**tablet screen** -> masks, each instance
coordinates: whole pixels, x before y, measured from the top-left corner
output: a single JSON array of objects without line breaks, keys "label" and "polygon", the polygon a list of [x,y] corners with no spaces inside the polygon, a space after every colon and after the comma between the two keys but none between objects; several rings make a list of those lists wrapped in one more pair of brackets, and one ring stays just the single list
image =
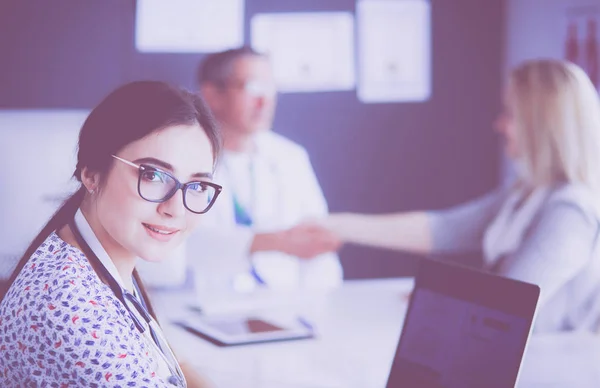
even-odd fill
[{"label": "tablet screen", "polygon": [[231,319],[223,320],[207,321],[206,325],[226,334],[231,336],[235,336],[254,333],[262,333],[282,331],[285,329],[260,319],[250,318],[241,318],[236,320]]},{"label": "tablet screen", "polygon": [[191,314],[181,321],[175,322],[185,329],[219,346],[226,346],[278,341],[306,339],[315,337],[314,328],[295,314],[283,314],[279,313],[265,316],[257,315],[244,316],[240,315],[212,316]]}]

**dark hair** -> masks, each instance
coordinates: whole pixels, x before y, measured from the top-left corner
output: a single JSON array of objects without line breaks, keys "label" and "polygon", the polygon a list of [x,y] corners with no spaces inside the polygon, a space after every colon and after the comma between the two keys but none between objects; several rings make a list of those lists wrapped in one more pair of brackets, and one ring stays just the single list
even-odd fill
[{"label": "dark hair", "polygon": [[[105,177],[113,161],[111,155],[116,154],[127,145],[152,133],[171,126],[199,124],[205,132],[211,143],[213,154],[213,160],[217,160],[221,147],[219,131],[213,116],[200,96],[164,83],[155,81],[137,81],[122,86],[111,93],[95,108],[91,111],[80,130],[76,168],[73,176],[81,182],[81,172],[84,167]],[[64,202],[28,247],[14,270],[8,283],[9,287],[31,256],[52,232],[61,228],[73,219],[85,196],[86,189],[83,186]],[[0,302],[5,295],[0,294]]]},{"label": "dark hair", "polygon": [[197,79],[198,85],[202,85],[206,83],[213,83],[217,85],[223,85],[230,77],[235,63],[239,58],[249,56],[262,57],[266,58],[267,57],[248,46],[243,46],[241,47],[211,54],[205,57],[200,63],[197,70]]}]

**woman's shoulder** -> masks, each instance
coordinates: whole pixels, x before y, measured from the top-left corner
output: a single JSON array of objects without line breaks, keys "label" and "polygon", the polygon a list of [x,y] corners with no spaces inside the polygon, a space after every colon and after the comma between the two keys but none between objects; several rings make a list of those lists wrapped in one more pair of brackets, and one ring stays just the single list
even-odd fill
[{"label": "woman's shoulder", "polygon": [[56,319],[65,320],[65,316],[69,314],[73,320],[79,311],[87,311],[96,306],[104,307],[104,313],[115,313],[120,310],[119,305],[109,288],[103,284],[81,251],[65,242],[53,232],[32,255],[23,267],[0,304],[0,318],[3,324],[17,327],[25,325],[27,330],[32,328],[31,321],[43,318],[49,322]]},{"label": "woman's shoulder", "polygon": [[56,233],[52,233],[34,252],[22,268],[6,295],[5,299],[12,299],[16,295],[50,292],[81,280],[89,287],[93,288],[99,286],[100,282],[94,271],[82,252],[61,239]]},{"label": "woman's shoulder", "polygon": [[[139,354],[141,345],[131,341],[140,341],[140,337],[122,305],[107,286],[101,282],[85,257],[77,248],[68,245],[53,233],[30,258],[0,305],[0,326],[4,335],[0,336],[0,348],[11,361],[8,374],[17,381],[26,381],[29,377],[43,379],[48,364],[61,365],[64,370],[80,371],[83,377],[84,371],[97,369],[132,351]],[[58,374],[49,379],[53,381],[61,381],[62,377]],[[29,365],[28,358],[35,359],[36,365]],[[44,354],[44,358],[38,358],[38,354]]]},{"label": "woman's shoulder", "polygon": [[545,206],[548,208],[562,207],[560,208],[570,208],[571,210],[581,212],[595,222],[600,221],[600,193],[596,192],[586,185],[578,183],[564,183],[550,188]]}]

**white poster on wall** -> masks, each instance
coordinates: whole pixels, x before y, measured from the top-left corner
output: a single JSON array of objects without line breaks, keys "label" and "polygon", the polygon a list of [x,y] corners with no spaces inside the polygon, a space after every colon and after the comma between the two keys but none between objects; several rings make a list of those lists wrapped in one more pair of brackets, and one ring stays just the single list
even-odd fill
[{"label": "white poster on wall", "polygon": [[571,7],[566,9],[563,40],[563,58],[577,64],[586,72],[597,89],[600,87],[600,72],[599,49],[600,33],[599,29],[600,17],[600,10],[597,6],[589,5],[591,6]]},{"label": "white poster on wall", "polygon": [[423,101],[428,99],[431,93],[431,48],[430,3],[426,0],[358,0],[357,5],[358,54],[358,96],[361,101],[369,103],[388,102]]},{"label": "white poster on wall", "polygon": [[135,38],[136,49],[141,52],[170,52],[174,53],[213,52],[241,46],[244,40],[244,0],[138,0],[136,9]]},{"label": "white poster on wall", "polygon": [[251,23],[251,37],[252,47],[258,51],[268,54],[272,63],[277,84],[280,92],[314,92],[344,90],[352,90],[355,85],[354,56],[354,16],[348,12],[321,12],[319,13],[292,13],[258,14],[253,17]]}]

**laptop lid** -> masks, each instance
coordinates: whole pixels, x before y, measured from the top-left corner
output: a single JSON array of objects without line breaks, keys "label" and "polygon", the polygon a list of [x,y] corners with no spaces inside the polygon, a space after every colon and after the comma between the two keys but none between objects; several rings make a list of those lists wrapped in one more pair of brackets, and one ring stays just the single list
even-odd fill
[{"label": "laptop lid", "polygon": [[387,385],[388,388],[414,387],[425,388],[496,388],[513,387],[516,383],[526,344],[530,334],[540,290],[538,286],[486,273],[472,269],[432,260],[422,259],[420,263],[398,347],[396,351]]}]

